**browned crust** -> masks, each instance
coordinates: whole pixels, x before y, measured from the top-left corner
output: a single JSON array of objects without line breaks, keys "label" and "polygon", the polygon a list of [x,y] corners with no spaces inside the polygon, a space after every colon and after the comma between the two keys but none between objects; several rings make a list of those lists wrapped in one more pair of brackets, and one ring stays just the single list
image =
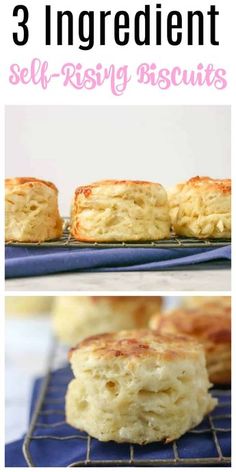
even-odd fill
[{"label": "browned crust", "polygon": [[152,328],[158,331],[161,335],[169,333],[176,335],[187,335],[193,338],[203,346],[206,354],[206,359],[210,382],[222,384],[231,382],[231,308],[228,306],[223,306],[216,302],[212,302],[204,305],[193,308],[183,308],[174,310],[171,312],[161,316],[152,318],[151,323]]},{"label": "browned crust", "polygon": [[185,336],[161,335],[157,331],[141,330],[123,331],[119,333],[106,333],[92,336],[85,339],[69,351],[69,359],[77,351],[90,347],[93,354],[98,357],[122,357],[131,358],[148,357],[163,358],[167,361],[173,360],[191,355],[197,354],[201,348],[192,338]]},{"label": "browned crust", "polygon": [[73,226],[71,229],[71,233],[74,238],[79,241],[83,242],[87,242],[92,243],[97,242],[96,239],[92,238],[93,237],[89,238],[88,236],[82,236],[80,235],[78,227],[79,226],[77,223],[76,228],[76,233],[73,229]]},{"label": "browned crust", "polygon": [[30,187],[33,186],[34,183],[39,183],[44,185],[52,189],[57,192],[58,192],[58,189],[57,188],[52,182],[39,179],[32,177],[18,177],[14,178],[11,178],[5,179],[5,187],[13,187],[21,185],[26,185]]},{"label": "browned crust", "polygon": [[128,186],[135,185],[144,185],[142,186],[148,185],[161,186],[159,185],[161,184],[148,181],[130,180],[118,180],[106,179],[108,180],[103,180],[89,184],[90,185],[81,186],[77,187],[75,191],[75,196],[82,194],[86,197],[87,197],[92,193],[92,189],[97,187],[113,185],[121,185],[123,184]]},{"label": "browned crust", "polygon": [[181,189],[186,185],[194,188],[197,190],[202,188],[202,184],[204,184],[210,189],[219,191],[224,194],[227,193],[231,194],[231,179],[215,179],[205,176],[199,177],[201,176],[196,176],[181,184],[179,184]]},{"label": "browned crust", "polygon": [[210,381],[215,384],[230,384],[231,382],[231,370],[226,368],[224,368],[224,371],[221,371],[210,375]]},{"label": "browned crust", "polygon": [[154,329],[157,329],[159,333],[164,334],[166,333],[168,329],[177,334],[189,335],[198,339],[199,340],[211,341],[217,344],[226,343],[230,344],[231,340],[231,308],[226,306],[220,306],[216,303],[206,303],[205,305],[193,308],[183,308],[174,310],[170,313],[164,316],[154,318],[152,321]]}]

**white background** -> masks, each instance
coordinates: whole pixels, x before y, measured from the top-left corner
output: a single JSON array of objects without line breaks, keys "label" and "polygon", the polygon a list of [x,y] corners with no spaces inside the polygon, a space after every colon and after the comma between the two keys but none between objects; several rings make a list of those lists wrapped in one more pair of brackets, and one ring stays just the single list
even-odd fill
[{"label": "white background", "polygon": [[159,182],[166,186],[171,186],[178,182],[196,175],[207,175],[217,178],[230,178],[230,107],[216,106],[130,106],[120,107],[110,106],[68,107],[56,106],[16,107],[6,107],[6,177],[25,176],[33,176],[51,180],[59,187],[60,207],[63,215],[68,215],[73,192],[76,186],[104,178],[150,180]]}]

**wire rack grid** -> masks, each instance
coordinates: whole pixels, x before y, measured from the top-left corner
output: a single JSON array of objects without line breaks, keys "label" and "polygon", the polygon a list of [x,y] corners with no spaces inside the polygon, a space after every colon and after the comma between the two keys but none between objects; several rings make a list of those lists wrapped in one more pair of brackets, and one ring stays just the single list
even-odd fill
[{"label": "wire rack grid", "polygon": [[98,249],[111,248],[174,248],[182,247],[183,248],[207,248],[211,247],[214,248],[221,247],[231,244],[231,239],[206,239],[202,240],[195,238],[177,237],[173,233],[169,239],[154,241],[147,241],[137,242],[133,241],[127,242],[115,242],[111,243],[93,242],[92,243],[79,241],[72,237],[70,233],[69,218],[64,218],[63,233],[60,239],[50,241],[29,243],[9,241],[5,243],[7,246],[32,247],[67,248],[96,248]]},{"label": "wire rack grid", "polygon": [[[82,445],[83,453],[83,459],[68,462],[65,466],[69,467],[90,466],[205,466],[230,466],[231,458],[229,454],[225,454],[225,449],[222,445],[227,434],[227,442],[230,441],[231,393],[229,389],[213,389],[212,394],[220,400],[217,409],[203,421],[203,423],[178,440],[166,445],[159,443],[144,446],[128,445],[115,445],[117,456],[110,457],[109,443],[100,443],[86,434],[78,431],[66,425],[64,414],[64,398],[68,383],[72,377],[68,367],[54,371],[55,359],[63,359],[62,349],[54,339],[49,357],[47,370],[43,381],[40,386],[38,398],[32,416],[28,431],[25,437],[23,447],[23,453],[28,466],[33,467],[40,466],[36,463],[31,445],[36,444],[40,449],[40,442],[58,441],[60,451],[70,442],[75,441],[74,445],[75,451],[78,445]],[[98,458],[93,449],[97,443],[98,448],[102,447]],[[206,454],[208,447],[215,449],[212,457]],[[200,448],[200,456],[203,450],[203,455],[199,458],[199,446]],[[54,375],[58,371],[55,381]],[[187,453],[187,457],[182,457]],[[48,464],[39,465],[47,466]]]}]

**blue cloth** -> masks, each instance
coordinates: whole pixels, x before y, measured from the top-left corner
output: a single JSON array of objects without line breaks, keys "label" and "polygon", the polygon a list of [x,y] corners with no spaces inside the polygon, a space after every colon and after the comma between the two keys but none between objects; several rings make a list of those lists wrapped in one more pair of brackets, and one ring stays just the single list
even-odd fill
[{"label": "blue cloth", "polygon": [[32,248],[6,246],[6,267],[5,274],[6,278],[46,275],[60,272],[79,271],[105,272],[114,271],[148,271],[180,269],[185,267],[198,268],[200,263],[210,263],[215,268],[220,267],[227,262],[228,265],[231,258],[231,245],[218,248],[178,248],[170,249],[148,248],[126,248],[104,249],[93,248],[89,249],[83,248],[50,248],[30,247]]},{"label": "blue cloth", "polygon": [[[87,435],[83,432],[79,432],[65,423],[64,410],[64,398],[68,383],[72,377],[71,369],[67,366],[52,373],[44,403],[37,421],[37,425],[33,432],[34,439],[29,446],[32,459],[34,465],[40,467],[65,467],[73,463],[86,460],[87,446]],[[210,428],[209,419],[206,417],[201,424],[192,432],[188,432],[176,442],[178,454],[181,459],[202,458],[217,458],[218,454]],[[227,458],[231,457],[231,440],[229,431],[222,432],[222,428],[230,428],[230,390],[216,391],[213,395],[219,399],[219,404],[214,411],[211,416],[223,457]],[[113,465],[118,465],[117,460],[126,460],[128,465],[130,457],[130,448],[128,444],[117,444],[113,442],[102,443],[92,438],[91,443],[90,461],[104,461],[109,460],[113,461]],[[140,461],[174,459],[173,444],[155,443],[144,446],[134,445],[134,461]],[[22,452],[22,439],[6,446],[6,467],[22,467],[26,465]],[[33,391],[30,415],[31,416],[38,396],[42,380],[38,379],[35,383]],[[46,436],[61,438],[71,437],[62,441],[60,439],[42,438]],[[222,415],[228,416],[222,419]],[[37,439],[36,435],[42,437]]]}]

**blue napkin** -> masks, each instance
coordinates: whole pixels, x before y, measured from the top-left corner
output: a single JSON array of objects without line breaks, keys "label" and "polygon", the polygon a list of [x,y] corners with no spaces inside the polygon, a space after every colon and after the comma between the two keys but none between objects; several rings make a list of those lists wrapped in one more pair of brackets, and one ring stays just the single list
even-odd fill
[{"label": "blue napkin", "polygon": [[[43,467],[64,467],[77,462],[86,460],[87,448],[87,433],[77,431],[65,423],[64,410],[64,398],[68,383],[72,377],[71,369],[67,366],[52,373],[44,402],[33,433],[34,439],[30,445],[31,456],[34,466]],[[219,456],[210,427],[209,419],[207,416],[193,432],[188,432],[176,442],[178,454],[180,459],[209,458],[215,459]],[[229,458],[231,454],[230,421],[230,391],[215,391],[214,396],[219,398],[219,404],[211,415],[211,420],[216,432],[219,445],[223,456]],[[108,460],[113,462],[108,465],[119,465],[117,461],[122,460],[129,464],[130,454],[130,446],[126,444],[117,444],[113,442],[102,443],[92,438],[91,442],[90,457],[91,464],[94,460],[102,462]],[[134,445],[134,460],[147,462],[154,460],[174,460],[173,444],[154,443],[144,446]],[[23,467],[27,465],[24,459],[22,451],[23,439],[6,445],[6,467]],[[33,391],[30,416],[32,416],[41,385],[42,379],[37,379]],[[226,427],[227,431],[221,431]],[[56,436],[57,440],[51,437]]]},{"label": "blue napkin", "polygon": [[218,248],[178,248],[170,249],[148,248],[123,248],[103,249],[93,248],[89,249],[85,248],[50,248],[30,247],[32,248],[6,246],[6,267],[5,274],[6,278],[36,276],[56,273],[60,272],[79,271],[105,272],[114,271],[149,271],[179,269],[185,267],[198,268],[200,263],[211,263],[212,267],[217,268],[230,263],[231,257],[231,245]]}]

